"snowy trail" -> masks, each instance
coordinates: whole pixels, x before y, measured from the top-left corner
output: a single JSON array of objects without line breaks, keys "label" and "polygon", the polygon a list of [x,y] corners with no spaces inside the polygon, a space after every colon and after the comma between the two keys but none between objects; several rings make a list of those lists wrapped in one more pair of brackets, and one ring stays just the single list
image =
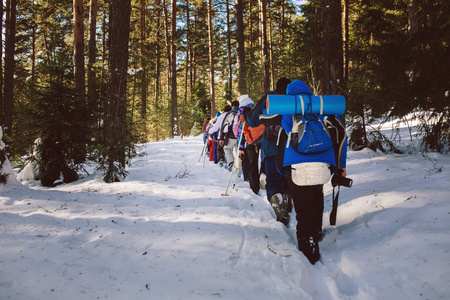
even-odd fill
[{"label": "snowy trail", "polygon": [[331,227],[328,222],[331,187],[325,186],[326,199],[324,221],[326,236],[320,244],[322,259],[313,267],[297,249],[295,239],[295,213],[287,228],[275,220],[273,212],[263,193],[255,196],[246,183],[239,179],[235,189],[229,191],[229,196],[223,196],[230,173],[209,162],[197,162],[203,145],[200,137],[180,139],[142,145],[140,156],[133,159],[126,182],[107,184],[94,174],[78,182],[47,189],[30,182],[25,186],[0,186],[0,299],[330,299],[444,299],[450,297],[449,180],[449,156],[441,155],[436,157],[439,166],[445,167],[438,173],[426,157],[414,156],[376,155],[367,151],[349,153],[349,176],[355,180],[354,188],[341,190],[337,226]]}]

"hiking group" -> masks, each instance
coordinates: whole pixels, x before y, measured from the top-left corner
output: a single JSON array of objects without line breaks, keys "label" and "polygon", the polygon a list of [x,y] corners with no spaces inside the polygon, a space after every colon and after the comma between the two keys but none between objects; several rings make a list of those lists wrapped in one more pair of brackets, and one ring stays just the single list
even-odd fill
[{"label": "hiking group", "polygon": [[[350,186],[346,177],[347,136],[339,115],[326,113],[328,112],[320,95],[320,112],[307,114],[304,99],[309,99],[313,94],[303,81],[280,78],[277,83],[275,91],[270,91],[255,104],[248,95],[241,95],[229,105],[225,106],[221,114],[217,113],[215,118],[207,121],[204,126],[204,142],[209,160],[233,172],[233,168],[242,173],[244,180],[249,182],[250,187],[255,194],[259,194],[260,189],[265,189],[267,198],[274,210],[278,220],[286,226],[290,220],[289,214],[294,207],[296,214],[298,247],[313,265],[320,259],[319,242],[322,237],[322,223],[324,207],[323,185],[332,178],[333,187],[343,185]],[[302,108],[300,115],[295,108],[290,114],[268,114],[268,107],[277,103],[277,96],[289,95],[298,97]],[[309,108],[313,107],[310,101]]]}]

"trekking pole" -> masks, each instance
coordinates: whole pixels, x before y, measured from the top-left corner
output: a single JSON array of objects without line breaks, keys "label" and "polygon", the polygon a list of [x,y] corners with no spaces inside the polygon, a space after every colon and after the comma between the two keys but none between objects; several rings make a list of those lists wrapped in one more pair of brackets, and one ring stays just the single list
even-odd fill
[{"label": "trekking pole", "polygon": [[[227,193],[231,180],[233,173],[234,170],[236,165],[236,161],[240,158],[237,156],[237,159],[234,160],[233,165],[229,179],[226,190],[224,194],[221,195],[224,196],[230,196]],[[238,144],[238,148],[241,142],[244,130],[242,130],[241,133]],[[246,122],[242,123],[245,124],[245,123]]]},{"label": "trekking pole", "polygon": [[204,159],[203,162],[203,168],[205,165],[207,155],[204,155],[203,158]]},{"label": "trekking pole", "polygon": [[205,140],[203,148],[200,156],[198,161],[199,163],[203,155],[205,147],[208,141],[208,138],[205,139],[207,140]]},{"label": "trekking pole", "polygon": [[233,186],[232,190],[233,188],[234,190],[237,180],[241,165],[242,165],[242,159],[240,159],[239,165],[237,170]]}]

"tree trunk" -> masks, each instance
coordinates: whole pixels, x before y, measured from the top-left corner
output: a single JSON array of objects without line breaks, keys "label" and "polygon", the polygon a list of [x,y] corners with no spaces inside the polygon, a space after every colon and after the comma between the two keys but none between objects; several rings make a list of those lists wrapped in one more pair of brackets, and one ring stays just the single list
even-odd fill
[{"label": "tree trunk", "polygon": [[[106,10],[103,10],[102,27],[102,62],[101,77],[100,94],[100,98],[103,100],[100,102],[103,106],[103,109],[106,110],[107,108],[107,69],[108,58],[107,45],[107,24],[106,20],[107,15]],[[101,123],[102,121],[100,117],[98,119],[99,125],[98,123],[99,128],[101,127]]]},{"label": "tree trunk", "polygon": [[262,75],[261,81],[262,93],[266,93],[269,89],[269,60],[267,34],[267,10],[266,6],[267,6],[266,0],[259,0],[259,11],[260,19],[259,17],[260,39],[261,52],[260,59],[260,64]]},{"label": "tree trunk", "polygon": [[272,25],[273,25],[272,17],[270,7],[270,1],[268,4],[269,9],[268,12],[269,18],[268,16],[269,22],[269,28],[268,39],[269,51],[270,71],[270,90],[274,90],[275,80],[274,60],[273,41],[273,37],[272,32],[273,34],[273,29]]},{"label": "tree trunk", "polygon": [[342,37],[342,27],[341,0],[323,0],[322,5],[323,17],[322,15],[323,27],[323,51],[324,61],[323,65],[324,71],[324,86],[323,90],[324,94],[340,94],[343,81],[343,60]]},{"label": "tree trunk", "polygon": [[233,80],[232,67],[232,61],[231,42],[231,36],[230,19],[229,0],[226,0],[226,8],[227,28],[227,41],[228,59],[228,63],[229,83],[228,87],[231,97],[231,99],[233,99],[232,94],[232,84]]},{"label": "tree trunk", "polygon": [[[3,35],[0,35],[0,126],[4,125],[4,106],[3,87],[3,39]],[[3,5],[3,0],[0,6],[0,15],[3,19],[4,8]],[[0,32],[3,32],[3,22],[0,22]]]},{"label": "tree trunk", "polygon": [[196,52],[196,47],[193,45],[196,45],[197,22],[198,20],[198,13],[197,11],[194,15],[194,26],[193,31],[194,33],[192,38],[192,42],[191,65],[191,73],[190,77],[191,83],[190,82],[191,87],[191,91],[192,90],[194,86],[197,79],[197,71]]},{"label": "tree trunk", "polygon": [[[161,7],[160,0],[157,0],[156,5],[157,12],[156,27],[156,37],[155,58],[156,62],[155,71],[155,92],[154,107],[154,111],[157,112],[159,108],[160,94],[161,86],[160,82],[161,72],[161,57],[160,42],[161,12]],[[155,139],[158,140],[159,138],[159,127],[158,123],[155,123]]]},{"label": "tree trunk", "polygon": [[164,0],[163,0],[162,5],[163,5],[164,17],[165,37],[166,50],[167,66],[167,93],[170,94],[171,88],[171,47],[169,31],[169,19],[166,1]]},{"label": "tree trunk", "polygon": [[131,0],[111,0],[109,22],[110,28],[109,32],[110,48],[109,65],[108,98],[108,114],[105,120],[106,140],[109,153],[107,158],[108,160],[107,172],[105,175],[105,182],[114,182],[125,176],[126,150],[128,146],[128,135],[126,118],[127,100],[127,80],[128,58],[128,48],[130,28]]},{"label": "tree trunk", "polygon": [[[31,63],[31,81],[34,85],[36,82],[36,33],[36,29],[37,25],[35,21],[33,21],[32,26],[32,34],[31,32],[32,44]],[[1,10],[0,15],[3,16],[3,5],[1,5]],[[32,16],[33,20],[35,20],[36,16],[33,11]],[[35,4],[35,0],[33,0],[33,5]],[[0,56],[0,62],[1,60],[1,54]]]},{"label": "tree trunk", "polygon": [[16,0],[6,0],[5,45],[5,55],[4,100],[4,105],[3,110],[4,116],[3,125],[5,134],[12,136],[13,130],[14,97],[14,53],[15,49],[16,17]]},{"label": "tree trunk", "polygon": [[77,93],[76,97],[78,103],[85,103],[85,78],[84,55],[84,39],[83,4],[83,0],[73,0],[73,12],[74,34],[74,54],[73,52],[74,60],[75,86],[76,92]]},{"label": "tree trunk", "polygon": [[[189,73],[190,71],[190,37],[190,5],[189,0],[186,0],[186,50],[185,71],[185,92],[184,103],[185,107],[187,105],[188,93]],[[189,89],[190,92],[192,90],[190,89]]]},{"label": "tree trunk", "polygon": [[344,71],[343,78],[344,76],[344,81],[346,84],[348,80],[349,70],[349,1],[351,0],[343,0],[344,3],[343,8],[344,31],[344,52],[343,56],[344,62]]},{"label": "tree trunk", "polygon": [[[251,1],[249,1],[249,9],[248,7],[249,13],[249,49],[250,59],[249,70],[248,74],[251,74],[248,76],[253,76],[254,72],[253,63],[255,61],[255,57],[253,39],[253,17],[252,19],[253,6]],[[250,79],[253,80],[253,78]]]},{"label": "tree trunk", "polygon": [[145,44],[146,42],[145,38],[146,26],[146,0],[140,0],[140,65],[141,69],[140,73],[141,77],[141,115],[142,119],[146,120],[147,110],[147,76],[146,55],[146,48]]},{"label": "tree trunk", "polygon": [[245,68],[245,41],[244,32],[243,9],[243,0],[237,0],[236,7],[236,34],[237,56],[238,82],[238,90],[239,94],[244,94],[248,91],[246,91],[245,79],[246,75]]},{"label": "tree trunk", "polygon": [[145,20],[145,16],[147,11],[146,4],[146,0],[139,0],[140,10],[139,26],[140,32],[139,31],[140,52],[141,68],[140,72],[141,78],[141,116],[144,121],[147,117],[147,70],[146,59],[145,34],[146,30]]},{"label": "tree trunk", "polygon": [[176,0],[172,0],[172,9],[171,32],[172,36],[171,41],[171,67],[172,71],[171,72],[171,117],[172,133],[172,137],[177,136],[179,132],[178,110],[177,107],[177,61],[176,57],[177,43],[177,36],[176,19],[177,9]]},{"label": "tree trunk", "polygon": [[97,0],[90,0],[89,21],[89,34],[88,57],[88,103],[93,104],[96,100],[96,95],[95,72],[94,67],[96,60],[96,54],[97,50],[96,43],[96,33],[97,21],[96,23],[98,9]]},{"label": "tree trunk", "polygon": [[282,5],[281,9],[280,32],[280,40],[279,45],[281,61],[282,62],[281,66],[283,69],[287,67],[286,64],[286,56],[284,55],[285,43],[285,17],[285,9],[286,3],[285,5],[285,0],[282,0],[281,5]]},{"label": "tree trunk", "polygon": [[215,108],[215,104],[214,73],[214,56],[213,37],[213,33],[212,12],[212,5],[211,0],[208,0],[208,25],[209,47],[209,59],[210,73],[209,71],[210,79],[210,86],[211,114],[211,118],[214,118],[216,109]]}]

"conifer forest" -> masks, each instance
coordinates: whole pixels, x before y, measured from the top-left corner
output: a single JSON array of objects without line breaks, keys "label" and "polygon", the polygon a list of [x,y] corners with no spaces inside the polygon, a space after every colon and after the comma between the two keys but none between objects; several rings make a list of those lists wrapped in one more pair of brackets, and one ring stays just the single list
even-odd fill
[{"label": "conifer forest", "polygon": [[204,122],[242,94],[248,94],[255,102],[274,87],[279,78],[301,79],[318,95],[345,94],[347,106],[345,118],[353,150],[369,147],[383,151],[396,151],[396,136],[385,136],[370,125],[377,120],[403,119],[407,116],[420,120],[424,151],[449,152],[450,48],[450,0],[321,0],[302,1],[280,0],[72,0],[3,0],[0,13],[2,17],[0,91],[0,121],[6,146],[1,152],[2,164],[5,157],[16,164],[33,159],[39,167],[41,183],[50,187],[62,172],[65,182],[78,180],[77,173],[87,160],[97,161],[106,182],[119,181],[126,177],[126,166],[137,144],[202,133]]}]

